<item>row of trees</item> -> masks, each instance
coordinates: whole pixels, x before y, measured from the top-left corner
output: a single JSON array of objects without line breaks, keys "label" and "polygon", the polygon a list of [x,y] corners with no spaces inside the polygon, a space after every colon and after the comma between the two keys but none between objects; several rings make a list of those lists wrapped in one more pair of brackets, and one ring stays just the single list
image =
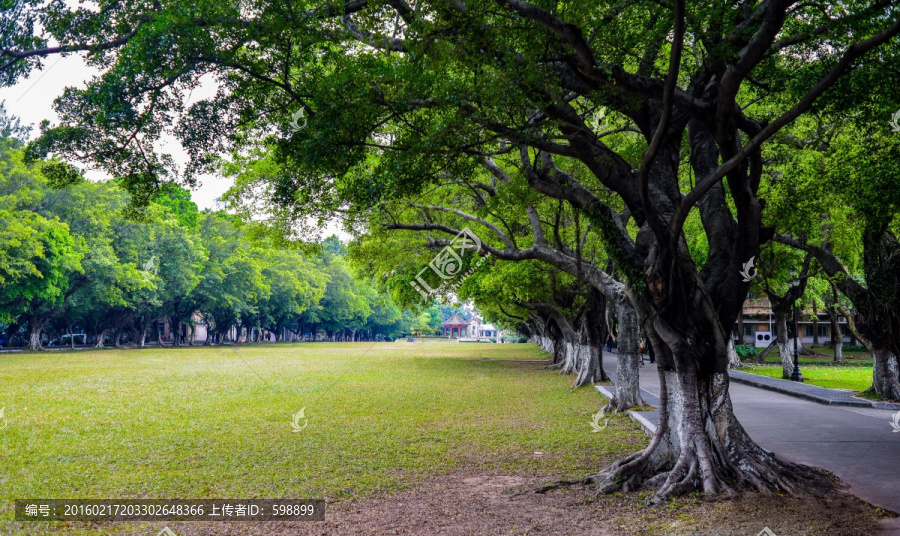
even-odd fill
[{"label": "row of trees", "polygon": [[[875,355],[874,390],[885,397],[900,398],[900,248],[897,243],[900,158],[887,122],[900,98],[894,75],[900,68],[900,14],[892,2],[818,4],[786,0],[698,3],[591,0],[577,3],[516,0],[281,2],[271,0],[113,3],[99,12],[21,1],[21,23],[10,26],[1,54],[5,79],[15,80],[52,54],[83,50],[104,73],[82,90],[70,89],[56,102],[61,124],[45,130],[29,150],[35,159],[52,152],[101,167],[122,178],[137,201],[154,196],[176,177],[170,158],[153,150],[162,133],[174,132],[193,157],[183,181],[204,170],[237,176],[231,202],[244,216],[262,211],[289,236],[309,217],[340,216],[360,235],[358,257],[399,304],[422,299],[411,285],[437,250],[443,270],[470,274],[455,290],[508,321],[518,321],[580,375],[597,378],[595,347],[613,310],[619,326],[619,384],[634,360],[634,333],[645,332],[656,351],[661,387],[661,422],[649,446],[586,478],[604,492],[651,487],[656,501],[695,490],[731,498],[742,488],[796,493],[831,485],[825,474],[777,459],[750,439],[733,412],[728,394],[731,332],[752,284],[742,268],[751,260],[768,262],[768,288],[789,302],[805,289],[787,287],[789,266],[806,266],[805,279],[818,272],[857,309],[856,327]],[[218,94],[185,107],[185,95],[206,77],[220,83]],[[455,238],[468,227],[477,239],[463,249]],[[304,111],[302,129],[292,118]],[[230,153],[229,165],[215,157]]]},{"label": "row of trees", "polygon": [[[253,239],[235,217],[219,211],[199,211],[186,190],[175,186],[164,189],[138,212],[127,214],[129,195],[118,183],[84,181],[73,169],[55,160],[25,164],[21,143],[8,128],[0,142],[0,319],[9,340],[24,331],[27,349],[40,349],[44,340],[66,334],[70,344],[75,345],[74,333],[83,333],[99,347],[109,338],[117,347],[126,340],[143,347],[161,319],[171,324],[174,345],[192,338],[192,329],[183,334],[177,327],[202,322],[208,329],[207,343],[226,340],[234,327],[237,342],[259,339],[255,333],[265,329],[281,339],[286,329],[302,337],[305,332],[325,331],[330,339],[352,340],[394,337],[414,331],[434,335],[441,320],[441,308],[436,304],[417,313],[401,309],[386,295],[380,294],[369,281],[354,276],[348,265],[343,244],[331,238],[315,253],[284,247],[266,238]],[[9,126],[16,123],[2,113],[0,119]]]}]

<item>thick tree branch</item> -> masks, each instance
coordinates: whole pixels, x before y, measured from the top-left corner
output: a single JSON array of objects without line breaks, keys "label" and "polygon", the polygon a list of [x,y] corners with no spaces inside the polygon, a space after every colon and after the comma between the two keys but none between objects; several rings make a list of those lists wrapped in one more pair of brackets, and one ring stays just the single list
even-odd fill
[{"label": "thick tree branch", "polygon": [[670,224],[669,234],[679,233],[690,210],[705,193],[720,179],[733,170],[762,145],[769,138],[810,108],[817,98],[830,88],[851,65],[854,60],[900,33],[900,20],[897,20],[886,29],[875,36],[849,46],[835,67],[803,96],[793,107],[764,128],[755,136],[735,155],[697,183],[696,187],[684,197]]}]

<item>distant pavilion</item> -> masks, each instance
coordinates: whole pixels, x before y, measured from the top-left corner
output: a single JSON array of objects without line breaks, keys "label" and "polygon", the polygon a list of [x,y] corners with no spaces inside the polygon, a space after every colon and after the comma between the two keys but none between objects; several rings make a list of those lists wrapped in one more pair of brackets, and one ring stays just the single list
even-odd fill
[{"label": "distant pavilion", "polygon": [[461,317],[458,313],[454,313],[451,317],[441,323],[440,325],[443,330],[443,336],[450,338],[455,338],[466,337],[470,322]]},{"label": "distant pavilion", "polygon": [[492,324],[483,324],[480,318],[475,316],[470,320],[466,320],[457,313],[454,313],[451,317],[440,324],[443,330],[443,336],[450,338],[495,338],[499,336],[498,331]]}]

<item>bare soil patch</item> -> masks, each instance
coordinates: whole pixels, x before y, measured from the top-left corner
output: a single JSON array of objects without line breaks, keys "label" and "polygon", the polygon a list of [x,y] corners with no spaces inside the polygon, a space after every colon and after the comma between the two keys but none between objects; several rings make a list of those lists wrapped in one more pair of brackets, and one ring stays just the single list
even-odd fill
[{"label": "bare soil patch", "polygon": [[736,501],[709,501],[696,496],[681,498],[665,506],[645,506],[646,493],[619,494],[596,497],[590,489],[579,486],[559,489],[543,495],[528,491],[549,481],[545,478],[502,475],[472,474],[460,472],[434,478],[416,488],[381,497],[329,505],[324,522],[184,523],[169,526],[180,536],[311,535],[508,535],[629,536],[633,535],[754,536],[767,527],[778,536],[868,536],[875,532],[876,522],[884,513],[845,494],[835,493],[824,499],[797,499],[781,495],[769,496],[749,494]]}]

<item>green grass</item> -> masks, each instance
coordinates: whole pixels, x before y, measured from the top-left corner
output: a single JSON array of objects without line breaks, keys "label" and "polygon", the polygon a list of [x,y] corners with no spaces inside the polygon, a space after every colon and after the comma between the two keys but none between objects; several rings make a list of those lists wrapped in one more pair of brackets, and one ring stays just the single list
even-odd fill
[{"label": "green grass", "polygon": [[[440,341],[405,343],[319,343],[180,348],[0,354],[0,407],[5,407],[8,426],[0,432],[0,533],[9,534],[21,529],[13,520],[12,499],[34,498],[251,498],[302,497],[335,500],[365,497],[410,487],[431,475],[462,469],[575,478],[644,445],[645,439],[628,417],[613,417],[604,433],[591,433],[590,418],[604,403],[593,388],[570,390],[571,378],[511,359],[541,359],[541,351],[531,344],[462,344]],[[40,531],[95,534],[84,526],[28,525],[28,535]],[[299,433],[292,432],[292,415],[303,407],[309,425]]]},{"label": "green grass", "polygon": [[[838,366],[808,365],[804,366],[801,360],[801,371],[806,383],[828,388],[848,389],[859,392],[868,389],[872,384],[872,374],[871,363],[867,366],[852,365]],[[782,369],[780,363],[775,365],[746,366],[741,371],[777,378],[782,378]]]},{"label": "green grass", "polygon": [[[844,363],[835,363],[833,359],[833,349],[825,347],[814,347],[812,351],[822,354],[826,357],[816,356],[798,356],[802,373],[806,383],[828,388],[850,389],[859,392],[866,390],[872,385],[872,369],[873,361],[871,355],[867,352],[843,352]],[[752,366],[746,366],[742,371],[778,378],[782,377],[781,361],[776,348],[764,361],[762,365]],[[749,363],[751,359],[744,362]]]},{"label": "green grass", "polygon": [[[856,360],[858,359],[871,361],[872,358],[870,353],[866,351],[848,351],[845,347],[842,351],[843,359],[852,360]],[[819,353],[824,354],[833,358],[835,349],[827,347],[816,347],[810,349]]]},{"label": "green grass", "polygon": [[[808,349],[825,356],[799,356],[799,363],[844,366],[867,366],[871,367],[873,363],[872,356],[867,352],[843,352],[844,364],[836,364],[833,359],[834,353],[834,349],[825,347],[816,347]],[[780,359],[777,347],[765,358],[764,363],[780,364]],[[746,361],[752,361],[752,357]]]}]

